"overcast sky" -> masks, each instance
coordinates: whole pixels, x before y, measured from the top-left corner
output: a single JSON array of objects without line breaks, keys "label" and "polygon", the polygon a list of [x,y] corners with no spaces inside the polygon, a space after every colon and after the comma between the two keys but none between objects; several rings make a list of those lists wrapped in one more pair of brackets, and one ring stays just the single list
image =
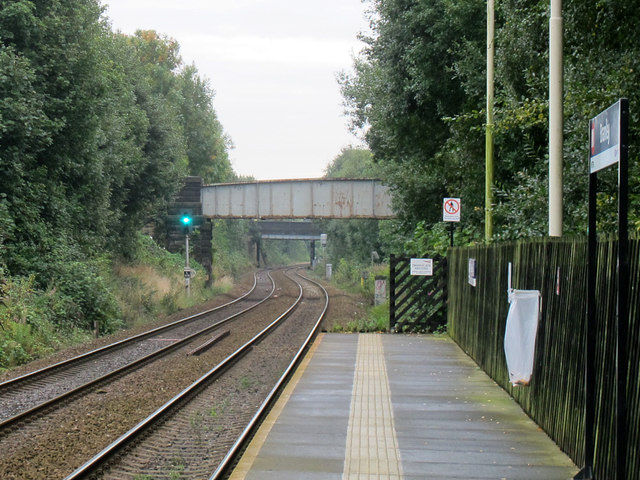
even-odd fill
[{"label": "overcast sky", "polygon": [[361,0],[151,0],[101,0],[107,7],[106,15],[111,21],[113,29],[130,35],[138,29],[152,29],[178,40],[184,63],[195,64],[201,76],[206,77],[215,91],[214,106],[225,130],[236,146],[230,153],[233,168],[239,174],[253,176],[257,179],[317,178],[323,175],[323,170],[340,152],[341,148],[359,141],[349,133],[336,76],[337,72],[351,69],[352,57],[362,46],[355,36],[368,27]]}]

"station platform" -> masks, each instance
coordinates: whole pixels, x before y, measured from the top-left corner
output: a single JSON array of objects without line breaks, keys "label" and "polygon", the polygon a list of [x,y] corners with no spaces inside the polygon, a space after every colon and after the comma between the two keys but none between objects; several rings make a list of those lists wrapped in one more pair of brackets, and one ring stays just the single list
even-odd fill
[{"label": "station platform", "polygon": [[322,334],[317,339],[290,383],[252,441],[230,478],[252,480],[413,479],[482,479],[563,480],[572,478],[579,470],[501,388],[494,382],[448,337],[378,334]]}]

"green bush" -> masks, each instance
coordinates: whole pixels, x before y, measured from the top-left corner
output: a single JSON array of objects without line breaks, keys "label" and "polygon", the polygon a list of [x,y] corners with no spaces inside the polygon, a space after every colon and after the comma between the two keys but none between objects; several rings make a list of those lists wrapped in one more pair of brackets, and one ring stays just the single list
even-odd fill
[{"label": "green bush", "polygon": [[[62,347],[91,338],[96,323],[100,334],[112,333],[123,326],[136,326],[203,302],[228,289],[233,284],[229,280],[205,288],[205,275],[200,274],[191,281],[191,296],[185,294],[183,271],[185,256],[168,252],[147,235],[139,234],[133,241],[135,251],[128,262],[124,263],[102,255],[88,255],[61,239],[53,248],[52,253],[38,260],[36,272],[28,276],[10,276],[0,263],[0,370],[10,368],[42,356]],[[194,261],[192,265],[199,273],[205,270]]]},{"label": "green bush", "polygon": [[[332,282],[340,288],[364,296],[372,305],[374,301],[375,289],[375,276],[389,276],[389,269],[387,264],[363,265],[343,259],[339,260],[337,265],[334,265],[332,276]],[[324,276],[325,265],[318,265],[316,268],[316,275]]]},{"label": "green bush", "polygon": [[252,261],[248,253],[246,239],[249,232],[249,225],[248,221],[215,220],[213,227],[212,251],[213,257],[214,275],[218,276],[227,273],[237,277],[251,267]]},{"label": "green bush", "polygon": [[139,233],[137,236],[136,251],[133,257],[133,263],[148,265],[155,267],[166,274],[182,270],[185,262],[184,255],[179,253],[171,253],[162,247],[158,245],[152,237]]},{"label": "green bush", "polygon": [[[3,362],[8,366],[18,365],[29,361],[32,357],[30,351],[33,346],[33,340],[31,336],[31,329],[29,325],[19,324],[13,322],[9,322],[2,350],[7,359]],[[3,363],[2,367],[6,367]]]},{"label": "green bush", "polygon": [[[389,268],[387,264],[363,265],[341,258],[333,271],[332,282],[341,289],[360,295],[367,299],[370,305],[374,305],[375,291],[375,277],[380,276],[389,277]],[[370,306],[365,317],[349,322],[345,326],[336,324],[332,330],[336,331],[359,332],[385,332],[389,330],[389,303],[384,303],[377,306]],[[316,269],[316,275],[324,276],[324,265],[319,265]]]},{"label": "green bush", "polygon": [[0,307],[0,370],[10,368],[50,353],[61,346],[89,337],[68,321],[75,315],[81,315],[74,302],[55,289],[51,291],[44,291],[37,288],[34,275],[27,277],[2,277],[2,303]]},{"label": "green bush", "polygon": [[357,286],[359,282],[359,270],[357,265],[353,263],[349,262],[346,259],[342,258],[338,261],[338,265],[334,266],[333,276],[336,283],[350,287]]},{"label": "green bush", "polygon": [[107,259],[86,260],[82,261],[76,260],[63,259],[50,262],[48,266],[50,274],[50,287],[53,291],[60,292],[58,299],[61,309],[66,306],[68,318],[67,322],[71,322],[71,326],[86,330],[92,330],[97,323],[101,334],[112,333],[122,325],[120,309],[113,293],[105,279],[110,265]]}]

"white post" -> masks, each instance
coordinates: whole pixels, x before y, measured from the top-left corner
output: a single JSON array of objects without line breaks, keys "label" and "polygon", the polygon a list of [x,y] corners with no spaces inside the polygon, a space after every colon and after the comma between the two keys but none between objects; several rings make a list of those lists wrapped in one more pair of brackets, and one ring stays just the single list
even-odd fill
[{"label": "white post", "polygon": [[188,232],[185,236],[186,256],[185,255],[186,260],[185,273],[184,272],[185,280],[185,284],[186,292],[187,296],[190,296],[190,276],[191,270],[190,271],[189,248],[189,237]]},{"label": "white post", "polygon": [[485,242],[490,242],[493,235],[493,218],[492,211],[493,197],[492,193],[494,174],[494,125],[493,114],[494,90],[494,0],[487,0],[487,67],[486,90],[486,110],[485,153]]},{"label": "white post", "polygon": [[563,33],[562,4],[561,0],[550,0],[551,14],[549,28],[550,32],[549,37],[549,236],[562,236],[563,224]]}]

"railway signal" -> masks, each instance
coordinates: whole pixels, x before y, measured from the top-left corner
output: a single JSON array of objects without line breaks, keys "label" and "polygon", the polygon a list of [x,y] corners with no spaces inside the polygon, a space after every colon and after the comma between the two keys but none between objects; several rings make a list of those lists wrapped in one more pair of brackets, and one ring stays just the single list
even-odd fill
[{"label": "railway signal", "polygon": [[183,213],[180,218],[180,222],[184,228],[184,232],[187,236],[190,233],[193,227],[193,220],[192,216],[188,213]]},{"label": "railway signal", "polygon": [[190,268],[189,253],[189,235],[191,232],[195,223],[193,217],[190,212],[182,212],[180,216],[180,222],[183,227],[183,232],[185,236],[185,264],[184,273],[186,293],[189,297],[190,293],[190,282],[192,269]]}]

